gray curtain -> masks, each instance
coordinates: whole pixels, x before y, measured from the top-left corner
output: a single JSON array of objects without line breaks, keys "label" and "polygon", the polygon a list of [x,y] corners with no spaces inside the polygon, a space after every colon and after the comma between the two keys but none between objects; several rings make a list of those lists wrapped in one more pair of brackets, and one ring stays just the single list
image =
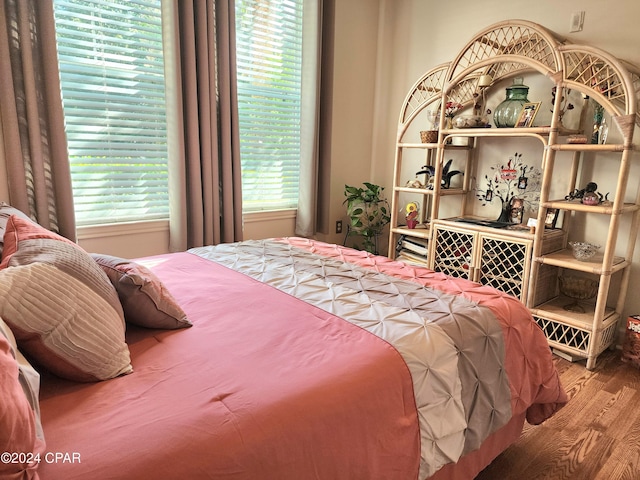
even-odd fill
[{"label": "gray curtain", "polygon": [[168,101],[170,166],[170,250],[177,251],[198,246],[242,240],[242,201],[235,57],[235,17],[233,0],[173,0],[164,3],[165,51],[169,53],[165,58]]},{"label": "gray curtain", "polygon": [[334,0],[310,0],[305,2],[304,23],[305,34],[303,48],[302,112],[313,112],[313,114],[304,116],[301,127],[301,156],[299,197],[295,231],[298,236],[311,237],[318,232],[329,233],[330,158],[333,73]]},{"label": "gray curtain", "polygon": [[0,111],[2,126],[3,142],[9,186],[9,202],[15,207],[29,215],[41,225],[75,241],[76,237],[71,179],[64,124],[57,59],[52,0],[2,0],[0,7]]}]

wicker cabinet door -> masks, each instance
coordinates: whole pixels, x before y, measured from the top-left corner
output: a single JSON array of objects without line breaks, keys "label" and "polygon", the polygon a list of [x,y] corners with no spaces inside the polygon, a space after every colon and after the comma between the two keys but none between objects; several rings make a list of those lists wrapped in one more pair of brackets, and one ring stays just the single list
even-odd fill
[{"label": "wicker cabinet door", "polygon": [[531,252],[531,241],[517,241],[489,236],[481,235],[479,239],[480,256],[475,280],[484,285],[488,285],[513,296],[524,302],[526,298],[526,291]]},{"label": "wicker cabinet door", "polygon": [[473,276],[474,254],[474,246],[477,235],[472,232],[444,228],[437,226],[434,233],[433,259],[433,270],[444,273],[450,276],[471,279]]}]

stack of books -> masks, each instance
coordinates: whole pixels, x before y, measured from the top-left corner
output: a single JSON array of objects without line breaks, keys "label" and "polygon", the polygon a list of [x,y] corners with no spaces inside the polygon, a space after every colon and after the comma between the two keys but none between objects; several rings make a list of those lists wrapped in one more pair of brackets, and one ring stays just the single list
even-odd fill
[{"label": "stack of books", "polygon": [[421,266],[425,266],[427,264],[428,254],[428,240],[419,238],[402,235],[399,239],[396,248],[396,259],[404,262]]}]

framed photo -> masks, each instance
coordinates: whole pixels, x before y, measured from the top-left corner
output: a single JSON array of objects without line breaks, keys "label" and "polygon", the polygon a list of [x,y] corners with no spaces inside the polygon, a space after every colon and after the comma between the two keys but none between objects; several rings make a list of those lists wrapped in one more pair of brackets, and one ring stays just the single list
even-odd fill
[{"label": "framed photo", "polygon": [[517,121],[515,127],[531,127],[534,119],[540,107],[541,102],[533,102],[524,104]]},{"label": "framed photo", "polygon": [[511,199],[510,206],[510,222],[516,224],[521,224],[523,220],[524,208],[524,200],[520,198],[515,198],[515,197]]},{"label": "framed photo", "polygon": [[554,208],[549,208],[546,210],[545,223],[545,228],[549,228],[551,229],[555,228],[556,224],[558,218],[559,210]]}]

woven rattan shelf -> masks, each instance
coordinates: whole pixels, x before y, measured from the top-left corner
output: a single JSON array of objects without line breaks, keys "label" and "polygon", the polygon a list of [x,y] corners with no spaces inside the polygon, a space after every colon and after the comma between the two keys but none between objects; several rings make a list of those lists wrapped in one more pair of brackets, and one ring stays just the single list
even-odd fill
[{"label": "woven rattan shelf", "polygon": [[603,254],[596,255],[588,261],[581,261],[574,258],[570,250],[562,250],[560,251],[544,255],[536,259],[539,263],[546,264],[597,275],[605,274],[611,274],[620,271],[629,266],[629,262],[621,257],[614,257],[611,262],[603,264]]},{"label": "woven rattan shelf", "polygon": [[[607,202],[600,205],[592,206],[583,204],[575,201],[557,200],[552,200],[543,203],[541,207],[550,208],[555,208],[570,211],[577,211],[610,215],[614,213],[612,202]],[[638,204],[630,203],[625,203],[620,206],[620,210],[616,212],[621,214],[630,213],[637,211],[640,207]]]},{"label": "woven rattan shelf", "polygon": [[[399,115],[394,174],[389,255],[411,260],[412,252],[403,252],[402,243],[413,236],[423,242],[418,249],[428,252],[426,265],[450,275],[467,277],[495,287],[520,298],[531,310],[553,347],[587,359],[586,368],[594,369],[597,355],[615,342],[617,323],[624,307],[636,238],[640,227],[640,184],[633,202],[626,195],[635,150],[634,133],[640,122],[638,107],[640,87],[640,69],[594,47],[566,42],[538,24],[520,20],[509,20],[492,25],[476,34],[451,62],[436,66],[420,77],[409,91]],[[588,138],[585,126],[586,99],[583,105],[580,128],[572,131],[562,124],[562,95],[555,95],[550,125],[525,128],[445,128],[446,103],[452,101],[468,111],[476,105],[479,93],[484,94],[503,81],[522,74],[537,75],[550,82],[556,91],[574,91],[602,107],[620,138],[609,144],[579,144],[573,134]],[[540,145],[542,177],[536,224],[541,227],[555,210],[562,212],[562,226],[556,231],[536,226],[535,231],[496,229],[493,224],[475,225],[443,219],[445,207],[447,216],[451,217],[451,208],[459,208],[458,217],[467,217],[473,213],[468,206],[475,200],[471,179],[482,159],[483,141],[513,146],[514,139]],[[597,162],[607,162],[608,174],[618,172],[613,197],[595,206],[550,197],[552,179],[566,181],[566,192],[574,192],[584,169]],[[558,278],[566,273],[589,276],[598,281],[598,293],[586,313],[578,315],[563,308],[564,299],[558,295]],[[608,226],[595,228],[600,235],[600,254],[587,263],[576,260],[567,248],[575,218],[608,220]],[[412,161],[432,169],[431,190],[405,188],[407,172],[413,170],[404,163]],[[430,224],[431,228],[407,229],[400,214],[408,197],[421,205],[421,224]],[[428,112],[438,112],[439,121],[437,143],[419,143],[418,131],[429,128],[422,122]],[[458,155],[455,168],[464,172],[463,185],[450,188],[443,180],[443,167],[451,156]],[[622,217],[630,226],[623,229],[627,236],[625,252],[618,244]],[[425,254],[418,260],[425,264]]]},{"label": "woven rattan shelf", "polygon": [[399,235],[406,235],[413,236],[418,238],[429,239],[431,235],[431,232],[429,226],[425,224],[420,224],[414,229],[410,229],[405,226],[394,227],[392,234]]},{"label": "woven rattan shelf", "polygon": [[[593,316],[595,312],[595,302],[583,301],[578,302],[585,308],[585,313],[579,313],[565,310],[565,306],[572,303],[572,299],[563,295],[559,295],[531,310],[534,315],[565,323],[578,328],[591,329]],[[613,308],[606,308],[603,318],[603,322],[608,319],[611,320],[616,314]]]},{"label": "woven rattan shelf", "polygon": [[[439,148],[437,143],[400,143],[397,145],[401,148],[426,149],[435,149]],[[469,146],[457,145],[446,145],[443,147],[447,150],[465,150],[469,149]]]},{"label": "woven rattan shelf", "polygon": [[535,321],[545,333],[551,347],[560,349],[568,353],[588,358],[592,349],[597,356],[610,346],[614,342],[619,316],[615,314],[605,316],[598,326],[594,327],[592,323],[585,318],[585,322],[574,322],[571,317],[558,315],[556,319],[550,318],[546,311],[533,309],[532,313]]}]

